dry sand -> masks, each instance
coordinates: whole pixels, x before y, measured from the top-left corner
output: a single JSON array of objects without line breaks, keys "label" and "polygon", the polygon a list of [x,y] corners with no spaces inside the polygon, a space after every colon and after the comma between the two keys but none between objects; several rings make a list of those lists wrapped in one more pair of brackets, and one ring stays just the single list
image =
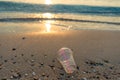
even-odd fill
[{"label": "dry sand", "polygon": [[[80,31],[68,31],[56,33],[30,33],[28,34],[24,33],[4,34],[0,34],[0,80],[120,80],[120,32],[118,31],[92,31],[82,30]],[[66,74],[60,63],[58,62],[56,58],[57,52],[61,47],[67,47],[73,50],[74,54],[74,58],[77,65],[77,72],[76,72],[72,74]]]}]

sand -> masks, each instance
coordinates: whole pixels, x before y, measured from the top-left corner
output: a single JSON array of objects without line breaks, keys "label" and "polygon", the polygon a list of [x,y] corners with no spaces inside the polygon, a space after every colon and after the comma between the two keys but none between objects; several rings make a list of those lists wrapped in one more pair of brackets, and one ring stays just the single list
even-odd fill
[{"label": "sand", "polygon": [[[0,34],[0,80],[120,80],[120,32],[118,31],[109,31],[82,30],[78,31],[67,31],[52,33],[18,33]],[[61,65],[56,58],[57,54],[57,51],[63,47],[67,47],[73,50],[74,54],[73,55],[77,66],[77,70],[76,72],[72,74],[68,74],[66,73]]]}]

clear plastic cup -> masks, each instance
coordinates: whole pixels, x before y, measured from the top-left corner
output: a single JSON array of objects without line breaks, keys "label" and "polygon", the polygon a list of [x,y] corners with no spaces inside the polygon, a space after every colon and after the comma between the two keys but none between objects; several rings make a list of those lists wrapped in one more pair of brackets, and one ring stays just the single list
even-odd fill
[{"label": "clear plastic cup", "polygon": [[64,47],[62,48],[58,51],[58,57],[57,58],[62,65],[64,69],[66,72],[67,73],[74,73],[72,72],[76,71],[76,65],[73,57],[73,53],[71,49]]}]

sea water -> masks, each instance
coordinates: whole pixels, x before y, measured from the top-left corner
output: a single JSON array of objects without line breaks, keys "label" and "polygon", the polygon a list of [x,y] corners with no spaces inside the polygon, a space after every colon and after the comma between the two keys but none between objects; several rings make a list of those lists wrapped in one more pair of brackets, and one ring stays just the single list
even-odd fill
[{"label": "sea water", "polygon": [[[10,2],[0,1],[0,33],[13,32],[39,32],[44,30],[45,31],[50,31],[50,29],[54,30],[54,31],[58,29],[61,30],[83,30],[81,29],[88,30],[120,30],[120,7],[110,7],[96,6],[78,5],[74,5],[56,4],[47,5],[45,4],[38,4],[22,3]],[[54,28],[51,27],[55,26],[54,27]]]}]

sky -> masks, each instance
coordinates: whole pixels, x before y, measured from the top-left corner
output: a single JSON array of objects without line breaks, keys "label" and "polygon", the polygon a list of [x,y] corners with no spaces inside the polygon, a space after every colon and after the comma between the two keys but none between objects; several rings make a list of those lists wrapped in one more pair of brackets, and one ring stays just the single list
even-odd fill
[{"label": "sky", "polygon": [[120,8],[120,0],[0,0],[1,1],[9,1],[22,2],[29,3],[42,4],[72,4],[85,5],[89,5],[102,6],[117,6],[118,7],[119,6]]}]

